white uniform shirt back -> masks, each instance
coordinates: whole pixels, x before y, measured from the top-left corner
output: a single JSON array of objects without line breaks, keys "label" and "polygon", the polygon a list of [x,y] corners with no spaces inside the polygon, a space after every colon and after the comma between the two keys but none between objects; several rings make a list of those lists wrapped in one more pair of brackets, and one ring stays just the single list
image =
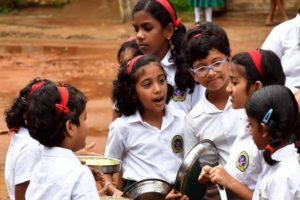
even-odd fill
[{"label": "white uniform shirt back", "polygon": [[33,171],[31,176],[30,183],[26,192],[26,199],[31,200],[73,200],[77,199],[84,200],[95,200],[100,199],[97,190],[95,181],[92,174],[90,170],[87,166],[82,165],[79,160],[71,150],[63,148],[55,147],[49,148],[44,146],[44,150],[41,159],[35,167]]},{"label": "white uniform shirt back", "polygon": [[293,87],[300,86],[300,61],[299,57],[300,53],[300,13],[294,18],[282,23],[273,28],[273,29],[264,42],[261,49],[273,50],[281,60],[282,65],[284,72],[286,76],[286,86]]},{"label": "white uniform shirt back", "polygon": [[258,177],[262,170],[262,166],[264,162],[262,155],[255,144],[249,131],[248,124],[248,119],[245,111],[240,118],[241,119],[235,123],[239,124],[238,134],[231,148],[229,158],[225,166],[226,170],[241,183],[249,187],[249,189],[254,190],[255,188]]},{"label": "white uniform shirt back", "polygon": [[167,82],[174,87],[174,92],[172,97],[169,103],[169,105],[175,108],[182,110],[187,114],[191,111],[191,110],[199,101],[204,95],[205,91],[205,88],[198,84],[196,84],[193,93],[189,93],[189,91],[183,91],[176,88],[175,81],[176,66],[175,65],[170,59],[171,55],[171,51],[169,50],[168,52],[162,60],[161,63],[166,73],[167,77]]},{"label": "white uniform shirt back", "polygon": [[235,139],[237,135],[238,122],[242,111],[233,109],[229,100],[226,105],[224,110],[221,110],[216,107],[207,100],[205,95],[192,110],[188,115],[187,118],[184,130],[184,139],[185,143],[184,148],[184,153],[185,155],[189,152],[191,148],[201,140],[208,139],[215,143],[218,153],[220,157],[220,164],[224,165],[228,159],[230,150]]},{"label": "white uniform shirt back", "polygon": [[149,178],[155,178],[164,180],[172,184],[174,184],[177,173],[183,158],[183,138],[182,140],[185,113],[179,110],[166,106],[165,116],[163,118],[161,129],[152,126],[142,120],[139,112],[127,117],[123,116],[112,122],[109,129],[108,139],[105,151],[105,156],[122,160],[122,168],[123,178],[129,180],[138,181]]},{"label": "white uniform shirt back", "polygon": [[31,173],[35,165],[37,164],[41,157],[42,146],[34,139],[29,135],[28,129],[20,127],[18,132],[13,134],[11,138],[10,145],[7,152],[6,156],[5,167],[5,178],[8,191],[10,200],[15,200],[15,185],[29,181]]},{"label": "white uniform shirt back", "polygon": [[272,154],[272,158],[280,162],[272,166],[267,164],[264,165],[262,172],[259,177],[257,183],[253,196],[253,200],[296,200],[300,199],[300,167],[297,156],[296,150],[293,143],[284,147],[279,149]]}]

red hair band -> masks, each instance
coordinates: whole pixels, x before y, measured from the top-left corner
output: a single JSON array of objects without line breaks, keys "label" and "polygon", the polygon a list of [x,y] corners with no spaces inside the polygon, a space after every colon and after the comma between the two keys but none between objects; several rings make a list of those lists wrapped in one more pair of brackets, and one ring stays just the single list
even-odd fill
[{"label": "red hair band", "polygon": [[300,147],[300,140],[298,140],[295,142],[296,146],[296,147]]},{"label": "red hair band", "polygon": [[261,59],[261,51],[259,50],[253,50],[248,52],[250,55],[253,61],[254,62],[257,69],[260,75],[263,76],[262,62]]},{"label": "red hair band", "polygon": [[155,0],[159,3],[167,10],[171,17],[174,25],[176,28],[180,26],[179,25],[181,24],[181,19],[176,17],[175,11],[172,7],[169,1],[170,0]]},{"label": "red hair band", "polygon": [[275,149],[269,145],[267,145],[265,149],[271,151],[269,152],[274,153],[275,151]]},{"label": "red hair band", "polygon": [[130,75],[131,69],[132,71],[133,66],[137,60],[138,60],[144,55],[141,55],[137,56],[133,58],[129,61],[126,69],[128,75],[129,73]]},{"label": "red hair band", "polygon": [[193,34],[192,38],[197,38],[201,36],[203,34],[199,33],[198,33],[194,35]]},{"label": "red hair band", "polygon": [[36,83],[35,83],[32,85],[28,94],[28,97],[35,91],[45,84],[45,81],[40,81]]},{"label": "red hair band", "polygon": [[61,102],[59,104],[57,103],[56,102],[55,107],[64,113],[69,113],[70,111],[68,107],[67,106],[68,99],[69,97],[69,93],[66,87],[58,86],[57,88],[60,94],[61,98]]},{"label": "red hair band", "polygon": [[136,36],[131,36],[127,38],[126,42],[134,41],[136,38]]},{"label": "red hair band", "polygon": [[16,127],[11,127],[13,128],[9,128],[9,131],[13,133],[13,132],[17,132],[18,130],[18,128]]}]

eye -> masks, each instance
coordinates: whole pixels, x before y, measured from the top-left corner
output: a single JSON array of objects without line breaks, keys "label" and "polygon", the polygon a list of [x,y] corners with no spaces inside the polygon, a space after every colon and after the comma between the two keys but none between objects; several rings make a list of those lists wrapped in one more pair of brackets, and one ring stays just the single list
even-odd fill
[{"label": "eye", "polygon": [[134,30],[137,34],[138,30],[139,30],[137,26],[133,25]]},{"label": "eye", "polygon": [[149,82],[145,82],[141,85],[145,88],[149,88],[151,85],[151,83]]},{"label": "eye", "polygon": [[165,77],[161,77],[160,79],[159,77],[159,83],[163,84],[163,83],[167,82],[166,81]]},{"label": "eye", "polygon": [[145,31],[149,32],[153,29],[152,25],[148,24],[146,24],[146,26],[145,24],[143,28],[145,29]]},{"label": "eye", "polygon": [[222,63],[223,65],[223,61],[217,61],[211,65],[213,65],[213,66],[217,67],[221,65]]}]

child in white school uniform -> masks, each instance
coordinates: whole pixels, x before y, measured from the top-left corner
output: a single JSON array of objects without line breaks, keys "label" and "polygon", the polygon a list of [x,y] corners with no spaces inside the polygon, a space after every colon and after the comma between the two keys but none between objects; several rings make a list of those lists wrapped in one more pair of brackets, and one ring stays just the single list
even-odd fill
[{"label": "child in white school uniform", "polygon": [[294,18],[293,18],[280,24],[273,28],[265,40],[261,48],[268,50],[272,50],[280,58],[284,71],[286,75],[286,86],[290,88],[294,92],[298,90],[296,88],[300,89],[300,75],[299,77],[300,69],[300,61],[299,57],[300,51],[300,7],[297,14]]},{"label": "child in white school uniform", "polygon": [[187,62],[194,79],[199,82],[202,86],[206,88],[205,96],[201,99],[188,115],[187,118],[184,133],[184,138],[185,142],[184,149],[185,156],[195,144],[204,139],[209,139],[215,143],[218,153],[220,156],[220,164],[225,164],[229,156],[230,149],[237,135],[236,129],[238,124],[236,123],[239,119],[240,115],[239,111],[233,109],[226,89],[229,83],[228,67],[229,65],[228,61],[230,57],[230,47],[227,35],[223,29],[217,25],[212,23],[207,23],[201,26],[197,26],[190,30],[187,35]]},{"label": "child in white school uniform", "polygon": [[[204,167],[200,176],[199,177],[200,182],[210,181],[224,186],[227,190],[227,195],[231,195],[231,199],[239,198],[240,199],[251,199],[258,177],[262,170],[263,164],[263,159],[261,153],[257,148],[253,141],[249,132],[248,123],[248,119],[245,112],[241,116],[241,121],[235,122],[240,124],[238,135],[232,146],[228,161],[224,167],[220,165],[213,168],[209,166]],[[251,50],[253,51],[239,53],[233,56],[229,70],[230,83],[226,89],[229,94],[234,109],[239,109],[244,108],[247,100],[253,93],[256,90],[267,85],[276,84],[285,85],[285,76],[279,59],[273,51],[261,50]],[[236,196],[232,196],[231,191]]]},{"label": "child in white school uniform", "polygon": [[252,199],[257,200],[261,199],[276,200],[289,200],[300,199],[300,167],[296,151],[294,144],[290,144],[291,136],[294,134],[299,135],[300,121],[297,102],[292,92],[286,87],[278,85],[270,85],[257,90],[249,99],[245,107],[249,122],[250,133],[258,149],[263,150],[263,156],[266,163],[263,167],[262,173],[259,175]]},{"label": "child in white school uniform", "polygon": [[198,84],[196,84],[185,65],[185,54],[184,56],[185,45],[184,41],[186,34],[186,29],[178,16],[172,4],[169,0],[139,0],[134,7],[132,17],[133,26],[136,32],[136,37],[137,43],[144,55],[153,54],[159,58],[166,73],[168,83],[174,87],[174,91],[171,99],[169,105],[182,110],[187,113],[191,110],[203,95],[204,89]]},{"label": "child in white school uniform", "polygon": [[[183,111],[170,107],[165,104],[169,102],[172,92],[172,86],[166,83],[166,75],[157,57],[153,55],[137,56],[130,61],[126,67],[122,67],[118,75],[118,79],[113,82],[113,100],[115,100],[120,112],[124,115],[117,119],[110,125],[108,139],[105,151],[105,156],[122,160],[122,175],[124,180],[123,189],[127,188],[134,182],[149,178],[155,178],[164,180],[171,184],[174,184],[176,175],[182,161],[183,155],[183,130],[185,115]],[[123,192],[111,183],[108,187],[108,192],[114,196],[121,196]],[[105,175],[106,181],[113,183],[113,177],[110,175]]]},{"label": "child in white school uniform", "polygon": [[87,132],[86,118],[87,120],[86,104],[87,100],[83,93],[69,84],[48,84],[43,86],[32,95],[29,102],[27,114],[28,118],[28,128],[31,136],[42,144],[44,147],[41,158],[34,168],[30,179],[30,183],[26,192],[26,199],[34,200],[39,199],[47,200],[48,199],[54,200],[69,199],[99,199],[98,193],[93,175],[87,166],[82,165],[73,152],[77,151],[85,146],[85,140]]},{"label": "child in white school uniform", "polygon": [[34,139],[30,136],[27,128],[26,119],[26,109],[29,101],[29,97],[38,89],[44,84],[48,83],[51,81],[37,78],[34,79],[21,90],[18,97],[14,101],[11,107],[5,111],[5,118],[7,126],[13,134],[10,143],[6,156],[5,165],[5,179],[8,191],[9,197],[11,200],[20,199],[24,199],[26,190],[28,186],[30,177],[32,170],[36,164],[40,159],[42,150],[42,146]]}]

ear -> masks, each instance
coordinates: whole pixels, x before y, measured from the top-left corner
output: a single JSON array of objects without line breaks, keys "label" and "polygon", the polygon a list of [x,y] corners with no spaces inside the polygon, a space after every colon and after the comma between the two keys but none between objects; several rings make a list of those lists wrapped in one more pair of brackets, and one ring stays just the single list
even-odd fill
[{"label": "ear", "polygon": [[254,86],[255,91],[263,87],[263,83],[262,85],[261,81],[255,81]]},{"label": "ear", "polygon": [[67,137],[71,137],[75,135],[75,129],[76,125],[71,122],[71,120],[69,120],[65,123],[66,135]]},{"label": "ear", "polygon": [[269,137],[268,129],[266,125],[264,123],[260,123],[260,130],[262,134],[262,137],[266,139]]},{"label": "ear", "polygon": [[165,27],[163,32],[166,39],[169,40],[170,40],[174,32],[174,25],[171,23],[170,23]]}]

